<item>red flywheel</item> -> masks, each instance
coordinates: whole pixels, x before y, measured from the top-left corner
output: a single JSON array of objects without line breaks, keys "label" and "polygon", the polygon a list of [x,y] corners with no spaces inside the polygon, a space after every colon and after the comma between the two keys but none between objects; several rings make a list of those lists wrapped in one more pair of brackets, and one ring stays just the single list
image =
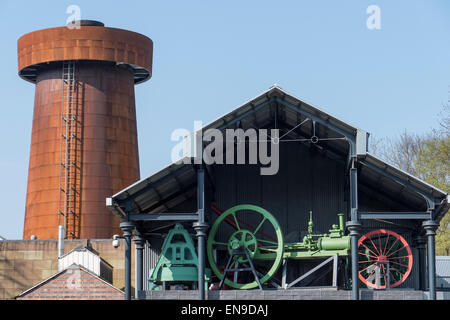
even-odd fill
[{"label": "red flywheel", "polygon": [[411,272],[413,261],[412,251],[409,245],[403,237],[392,231],[383,229],[379,229],[370,232],[362,236],[358,242],[358,253],[359,279],[368,287],[378,289],[386,289],[388,284],[390,288],[397,287],[405,281]]}]

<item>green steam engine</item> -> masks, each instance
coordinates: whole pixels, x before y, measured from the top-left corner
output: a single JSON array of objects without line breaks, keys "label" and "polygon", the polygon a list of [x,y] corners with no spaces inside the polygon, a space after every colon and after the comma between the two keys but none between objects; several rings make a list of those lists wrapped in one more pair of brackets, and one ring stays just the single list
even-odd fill
[{"label": "green steam engine", "polygon": [[[222,289],[223,285],[237,289],[252,289],[267,284],[284,289],[289,288],[327,263],[333,261],[333,272],[337,272],[337,261],[339,257],[348,257],[350,253],[350,236],[345,235],[344,214],[338,213],[338,224],[333,224],[327,234],[315,234],[312,212],[309,213],[307,232],[302,241],[285,243],[283,233],[276,218],[265,209],[252,204],[241,204],[233,207],[223,212],[213,205],[212,210],[219,215],[210,230],[206,248],[210,269],[206,269],[206,283],[211,282],[211,270],[220,282],[216,289]],[[361,237],[358,244],[359,266],[359,279],[368,287],[382,289],[398,286],[406,280],[412,268],[412,254],[408,244],[401,236],[392,231],[380,229],[371,232]],[[156,265],[151,271],[150,281],[151,289],[158,289],[160,284],[170,283],[195,284],[197,280],[197,257],[192,236],[178,223],[167,235],[162,248],[162,252]],[[312,270],[289,284],[286,284],[285,273],[288,260],[306,260],[327,259]],[[281,285],[271,280],[283,264],[283,280]],[[336,284],[336,275],[334,274],[332,283]]]}]

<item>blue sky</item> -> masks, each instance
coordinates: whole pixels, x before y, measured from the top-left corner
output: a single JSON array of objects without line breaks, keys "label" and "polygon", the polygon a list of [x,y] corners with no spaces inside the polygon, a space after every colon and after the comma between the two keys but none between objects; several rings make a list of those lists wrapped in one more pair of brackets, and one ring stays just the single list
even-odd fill
[{"label": "blue sky", "polygon": [[[170,163],[170,152],[175,143],[170,141],[170,133],[177,128],[193,129],[193,120],[199,120],[208,123],[266,90],[275,83],[292,94],[378,137],[394,137],[406,129],[411,132],[423,133],[436,126],[438,114],[449,95],[450,75],[450,0],[407,1],[356,0],[338,1],[131,1],[12,1],[0,0],[0,28],[2,47],[0,54],[2,65],[0,81],[1,112],[0,123],[0,235],[9,239],[22,238],[34,95],[34,86],[17,77],[17,39],[25,33],[39,29],[64,25],[69,15],[65,9],[72,4],[79,5],[83,19],[101,20],[107,26],[132,30],[149,36],[154,42],[154,66],[152,80],[136,86],[136,101],[142,178]],[[378,5],[381,11],[381,30],[369,30],[366,26],[368,5]]]}]

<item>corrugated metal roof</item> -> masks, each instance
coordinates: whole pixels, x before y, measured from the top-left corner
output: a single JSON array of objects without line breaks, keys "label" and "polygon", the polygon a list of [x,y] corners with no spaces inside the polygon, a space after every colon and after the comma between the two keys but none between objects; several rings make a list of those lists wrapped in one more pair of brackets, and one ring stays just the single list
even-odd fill
[{"label": "corrugated metal roof", "polygon": [[100,256],[93,248],[85,246],[77,246],[68,252],[62,255],[59,259],[61,261],[67,257],[67,256],[71,255],[76,252],[87,252],[97,257],[110,268],[113,268],[113,266]]},{"label": "corrugated metal roof", "polygon": [[[425,200],[418,192],[429,195],[432,198],[442,201],[442,205],[440,206],[435,214],[437,220],[440,220],[444,214],[448,211],[449,204],[447,193],[412,175],[366,152],[366,156],[360,157],[367,163],[374,167],[361,166],[358,175],[359,179],[363,179],[373,186],[380,189],[381,187],[387,194],[396,195],[399,199],[404,198],[404,202],[411,202],[411,207],[422,208],[421,210],[426,211],[427,209]],[[393,179],[392,179],[387,175],[392,175],[402,182],[411,185],[411,188],[403,187]]]},{"label": "corrugated metal roof", "polygon": [[[196,176],[194,167],[192,165],[171,163],[172,164],[162,169],[156,173],[131,185],[130,186],[107,199],[107,206],[117,215],[122,217],[125,215],[122,209],[118,203],[131,197],[134,199],[131,210],[138,213],[143,212],[149,213],[154,212],[167,212],[169,204],[172,207],[178,204],[181,199],[185,199],[185,193],[195,193],[195,188]],[[163,200],[169,198],[169,203],[162,208],[158,204]]]},{"label": "corrugated metal roof", "polygon": [[[348,134],[356,137],[359,129],[289,94],[276,85],[261,94],[202,128],[203,135],[207,129],[220,129],[240,127],[245,130],[249,128],[273,128],[276,111],[277,117],[283,123],[284,127],[280,129],[280,135],[283,139],[306,140],[310,137],[313,130],[317,130],[331,157],[335,156],[345,158],[348,154],[349,147],[343,136]],[[127,199],[133,199],[131,205],[130,212],[139,213],[165,212],[186,199],[186,196],[195,196],[196,176],[195,167],[191,164],[179,164],[173,163],[156,173],[135,183],[107,199],[107,205],[112,212],[122,217],[126,214],[122,205]],[[411,175],[367,153],[361,157],[375,167],[400,179],[409,183],[417,189],[443,201],[438,219],[448,210],[448,201],[446,193]],[[366,167],[362,168],[359,178],[372,188],[376,186],[404,198],[404,202],[410,202],[412,207],[421,208],[424,204],[423,198],[415,192],[407,188],[399,188],[398,183],[374,170]],[[314,123],[301,113],[302,111],[315,117],[321,123]],[[335,129],[330,129],[327,124],[331,125]],[[286,106],[295,106],[295,110],[291,108]],[[165,205],[160,205],[163,201]]]},{"label": "corrugated metal roof", "polygon": [[450,278],[450,256],[436,256],[436,275],[439,277],[446,277]]},{"label": "corrugated metal roof", "polygon": [[[351,134],[355,134],[358,129],[357,127],[341,120],[303,100],[296,97],[275,85],[256,97],[250,100],[228,113],[218,118],[203,128],[204,131],[210,128],[219,128],[223,126],[228,126],[228,123],[253,110],[267,102],[273,97],[277,97],[291,104],[296,106],[300,109],[312,114],[330,123]],[[263,111],[260,115],[267,119],[267,109],[265,109],[266,113],[266,118]],[[290,113],[294,113],[292,110]]]},{"label": "corrugated metal roof", "polygon": [[85,246],[81,245],[74,248],[60,257],[61,258],[62,258],[72,253],[72,252],[79,251],[88,251],[96,255],[98,255],[92,248]]},{"label": "corrugated metal roof", "polygon": [[369,153],[366,153],[365,159],[376,166],[405,180],[412,183],[416,187],[420,189],[425,192],[431,193],[434,197],[442,197],[448,194],[440,189],[412,175],[405,171],[404,171]]}]

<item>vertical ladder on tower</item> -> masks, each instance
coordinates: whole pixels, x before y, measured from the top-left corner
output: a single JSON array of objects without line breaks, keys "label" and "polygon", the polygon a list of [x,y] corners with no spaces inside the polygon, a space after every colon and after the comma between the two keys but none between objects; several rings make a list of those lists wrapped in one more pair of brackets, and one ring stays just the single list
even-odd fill
[{"label": "vertical ladder on tower", "polygon": [[66,231],[65,238],[70,239],[75,239],[79,238],[80,222],[80,207],[79,203],[80,191],[81,133],[81,121],[77,98],[77,90],[75,78],[75,61],[64,61],[62,69],[62,89],[60,145],[60,169],[59,184],[58,225],[64,225]]}]

